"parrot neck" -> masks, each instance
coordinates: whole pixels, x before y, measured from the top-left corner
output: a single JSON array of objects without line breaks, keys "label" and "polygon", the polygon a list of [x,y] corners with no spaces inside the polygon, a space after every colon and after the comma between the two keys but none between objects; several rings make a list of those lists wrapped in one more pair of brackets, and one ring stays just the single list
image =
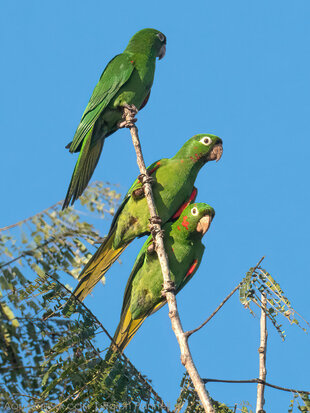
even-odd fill
[{"label": "parrot neck", "polygon": [[200,157],[196,154],[188,153],[183,154],[179,152],[172,158],[172,160],[180,162],[182,166],[182,171],[186,172],[194,179],[193,184],[200,170],[207,162],[207,161],[206,157]]},{"label": "parrot neck", "polygon": [[172,224],[172,232],[174,233],[174,237],[175,239],[184,240],[186,239],[194,242],[201,241],[202,239],[202,235],[200,232],[196,231],[196,228],[192,229],[187,215],[182,215],[179,219]]},{"label": "parrot neck", "polygon": [[143,42],[136,42],[130,41],[128,45],[124,51],[124,53],[128,54],[136,60],[138,58],[144,58],[142,59],[149,58],[156,58],[156,51],[155,51],[152,43],[147,41]]}]

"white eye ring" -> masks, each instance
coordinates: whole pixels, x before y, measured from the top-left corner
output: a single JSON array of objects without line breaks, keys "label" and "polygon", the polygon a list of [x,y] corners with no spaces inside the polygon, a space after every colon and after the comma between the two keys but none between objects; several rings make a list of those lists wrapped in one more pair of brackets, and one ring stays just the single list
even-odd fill
[{"label": "white eye ring", "polygon": [[208,146],[212,143],[212,139],[210,137],[206,136],[202,138],[199,142],[200,142],[205,145]]},{"label": "white eye ring", "polygon": [[197,216],[199,212],[197,208],[198,207],[194,207],[191,209],[191,213],[193,216]]},{"label": "white eye ring", "polygon": [[165,40],[165,36],[161,33],[158,33],[157,35],[161,42],[163,42]]}]

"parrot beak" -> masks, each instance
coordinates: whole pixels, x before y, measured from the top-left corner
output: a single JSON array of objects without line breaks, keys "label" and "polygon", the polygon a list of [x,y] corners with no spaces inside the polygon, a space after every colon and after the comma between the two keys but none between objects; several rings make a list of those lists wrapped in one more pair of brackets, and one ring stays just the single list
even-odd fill
[{"label": "parrot beak", "polygon": [[202,234],[202,236],[204,236],[206,232],[207,232],[211,224],[213,217],[212,217],[209,215],[204,215],[199,221],[196,228],[197,232],[203,233]]},{"label": "parrot beak", "polygon": [[167,45],[163,44],[160,50],[158,55],[158,59],[160,60],[165,56],[166,50],[166,46]]},{"label": "parrot beak", "polygon": [[209,155],[208,160],[211,161],[216,160],[217,163],[219,161],[221,157],[223,152],[223,148],[222,144],[218,144],[214,146],[210,154]]}]

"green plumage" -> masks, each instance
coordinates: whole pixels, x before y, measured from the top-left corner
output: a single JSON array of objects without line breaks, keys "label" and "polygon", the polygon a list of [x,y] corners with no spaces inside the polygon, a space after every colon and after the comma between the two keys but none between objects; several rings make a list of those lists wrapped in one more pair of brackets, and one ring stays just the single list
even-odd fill
[{"label": "green plumage", "polygon": [[[194,136],[185,143],[175,156],[169,159],[163,159],[154,163],[148,168],[149,174],[156,179],[152,186],[155,203],[163,224],[173,217],[175,219],[180,212],[180,208],[185,207],[189,201],[194,201],[192,196],[195,180],[200,169],[206,162],[220,159],[222,152],[222,142],[220,138],[214,135],[206,134],[200,134]],[[136,180],[129,190],[122,203],[115,215],[108,235],[103,243],[87,264],[80,275],[80,281],[74,293],[82,301],[95,285],[134,238],[149,234],[149,211],[140,181]]]},{"label": "green plumage", "polygon": [[124,52],[113,58],[108,64],[101,76],[99,81],[94,90],[76,131],[72,142],[68,145],[70,152],[80,152],[71,180],[63,206],[63,209],[74,202],[84,191],[92,175],[100,157],[105,138],[115,132],[119,127],[118,125],[122,118],[122,108],[127,105],[135,105],[138,110],[143,107],[150,93],[154,78],[156,57],[162,58],[165,53],[166,38],[162,33],[154,29],[143,29],[133,36]]},{"label": "green plumage", "polygon": [[[163,306],[166,302],[165,298],[161,294],[163,282],[162,274],[159,262],[155,251],[150,251],[150,245],[153,243],[151,235],[144,244],[136,260],[126,287],[120,321],[114,336],[114,341],[120,350],[124,349],[138,329],[147,317]],[[203,236],[208,229],[215,214],[213,208],[206,204],[202,203],[195,203],[187,206],[177,220],[173,223],[169,222],[163,227],[164,231],[164,245],[168,256],[171,280],[175,282],[176,294],[183,288],[192,277],[199,267],[204,251],[204,247],[201,241]]]}]

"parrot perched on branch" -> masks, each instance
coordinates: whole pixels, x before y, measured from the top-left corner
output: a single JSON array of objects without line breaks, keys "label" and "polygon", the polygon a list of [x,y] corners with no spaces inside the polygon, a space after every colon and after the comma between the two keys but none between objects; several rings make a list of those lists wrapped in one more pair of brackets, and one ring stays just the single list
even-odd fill
[{"label": "parrot perched on branch", "polygon": [[[159,217],[164,225],[170,219],[176,219],[187,205],[195,200],[197,190],[194,186],[195,180],[199,171],[208,161],[219,160],[222,154],[222,141],[219,137],[209,134],[198,134],[189,139],[181,148],[174,157],[157,161],[147,168],[149,175],[155,179],[152,185],[153,194]],[[83,269],[79,277],[79,283],[73,294],[82,301],[90,292],[133,239],[150,233],[149,222],[150,216],[142,185],[137,179],[130,188],[121,205],[114,216],[109,233],[99,248]]]},{"label": "parrot perched on branch", "polygon": [[[162,293],[163,278],[158,258],[153,246],[152,236],[149,236],[142,248],[136,260],[126,286],[120,320],[114,336],[114,342],[122,352],[146,318],[166,304],[166,300]],[[202,238],[209,228],[215,213],[212,207],[204,203],[194,203],[187,206],[176,221],[167,223],[163,226],[164,234],[164,244],[169,262],[171,280],[174,281],[176,294],[187,284],[199,267],[205,248],[202,242]],[[112,345],[110,350],[114,352],[116,347]]]},{"label": "parrot perched on branch", "polygon": [[99,159],[105,139],[121,127],[122,116],[124,107],[133,106],[140,110],[147,104],[154,77],[156,56],[160,59],[164,57],[166,49],[166,36],[156,29],[144,29],[134,34],[124,52],[114,57],[105,68],[84,112],[73,139],[67,146],[71,153],[80,152],[63,205],[63,209],[72,204],[84,191],[94,171]]}]

